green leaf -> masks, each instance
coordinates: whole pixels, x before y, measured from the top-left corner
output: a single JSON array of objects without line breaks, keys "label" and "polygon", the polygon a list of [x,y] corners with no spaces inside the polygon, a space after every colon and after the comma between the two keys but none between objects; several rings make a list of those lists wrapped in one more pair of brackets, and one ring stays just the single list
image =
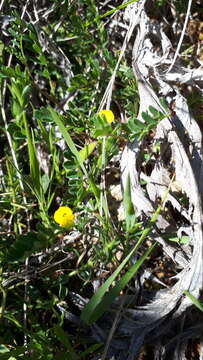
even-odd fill
[{"label": "green leaf", "polygon": [[154,243],[145,253],[145,254],[138,259],[135,264],[130,267],[130,268],[125,274],[116,284],[103,298],[96,308],[95,308],[94,312],[90,318],[90,323],[94,322],[100,318],[103,314],[106,310],[107,311],[114,300],[117,297],[127,284],[134,276],[148,256],[150,255],[157,243]]},{"label": "green leaf", "polygon": [[35,188],[39,195],[41,186],[40,185],[40,173],[39,164],[36,151],[34,139],[34,135],[32,132],[32,137],[28,125],[25,112],[23,112],[23,117],[26,134],[28,145],[29,161],[30,167],[30,171],[31,175]]},{"label": "green leaf", "polygon": [[36,35],[33,31],[29,30],[29,38],[34,41],[38,40],[37,39],[37,36]]},{"label": "green leaf", "polygon": [[77,160],[77,161],[79,164],[90,185],[91,189],[93,192],[98,203],[99,203],[99,198],[100,194],[99,190],[91,177],[86,170],[85,165],[84,167],[83,162],[81,159],[80,154],[75,145],[72,139],[64,125],[62,121],[56,112],[49,106],[49,108],[48,108],[51,114],[52,118],[56,124],[58,126],[61,133],[69,148]]},{"label": "green leaf", "polygon": [[[162,207],[162,203],[157,209],[153,215],[147,227],[143,230],[142,234],[134,247],[114,272],[109,278],[98,290],[89,301],[85,306],[81,314],[81,320],[87,323],[91,323],[97,319],[102,315],[103,311],[107,309],[107,301],[109,307],[112,302],[117,294],[117,289],[112,293],[110,292],[111,295],[103,302],[103,298],[106,293],[113,282],[123,269],[130,259],[138,249],[141,244],[145,238],[151,231],[153,227],[156,222]],[[129,274],[125,276],[123,282],[119,282],[118,286],[120,289],[121,284],[127,284],[126,280],[131,278]],[[162,201],[163,203],[166,199],[169,191],[169,187],[164,195]],[[137,271],[135,266],[132,271]],[[98,307],[101,302],[101,309]],[[152,252],[153,249],[150,248]]]},{"label": "green leaf", "polygon": [[24,101],[22,97],[20,86],[17,85],[19,85],[16,81],[16,85],[12,79],[12,81],[11,85],[8,84],[8,87],[12,95],[12,97],[18,101],[20,106],[23,107],[24,103]]},{"label": "green leaf", "polygon": [[112,133],[112,128],[109,126],[107,126],[101,129],[97,129],[94,131],[93,132],[93,137],[97,137],[96,138],[100,136],[104,136],[111,135]]},{"label": "green leaf", "polygon": [[101,344],[93,344],[82,353],[78,355],[78,359],[81,359],[84,360],[88,358],[86,356],[92,353],[94,353],[103,345]]},{"label": "green leaf", "polygon": [[42,122],[40,118],[37,118],[37,120],[40,130],[42,134],[43,138],[45,141],[47,145],[48,146],[49,146],[49,142],[50,144],[49,139],[50,133],[48,133]]},{"label": "green leaf", "polygon": [[[137,242],[135,246],[118,267],[105,283],[102,285],[85,306],[82,312],[81,316],[81,320],[82,320],[87,323],[91,323],[93,318],[94,320],[95,318],[95,310],[97,314],[98,317],[98,310],[97,306],[101,303],[103,297],[113,282],[123,269],[130,259],[138,249],[141,244],[146,236],[148,235],[156,221],[162,207],[158,207],[158,208],[152,217],[150,222],[148,226],[144,229],[140,238]],[[101,311],[99,316],[103,315]]]},{"label": "green leaf", "polygon": [[7,348],[5,345],[1,344],[0,347],[0,354],[9,352],[8,346]]},{"label": "green leaf", "polygon": [[33,50],[39,54],[43,53],[42,52],[42,51],[40,47],[37,43],[34,43],[33,46]]},{"label": "green leaf", "polygon": [[128,233],[133,227],[135,223],[136,218],[135,214],[134,209],[131,198],[131,191],[130,178],[129,173],[128,175],[125,186],[124,193],[123,202],[125,213],[126,223],[126,227]]},{"label": "green leaf", "polygon": [[16,76],[15,70],[13,68],[6,66],[1,65],[1,73],[7,77],[11,78],[15,78]]},{"label": "green leaf", "polygon": [[150,105],[149,104],[149,108],[148,108],[151,113],[154,117],[156,117],[160,115],[160,113],[157,109]]},{"label": "green leaf", "polygon": [[203,303],[202,303],[196,298],[186,290],[185,289],[184,293],[187,297],[188,296],[195,306],[201,311],[203,311]]},{"label": "green leaf", "polygon": [[182,236],[181,238],[177,237],[168,237],[168,240],[174,242],[181,244],[188,244],[190,240],[190,237],[186,235]]},{"label": "green leaf", "polygon": [[140,133],[146,126],[146,125],[137,119],[131,117],[128,121],[127,126],[132,133]]},{"label": "green leaf", "polygon": [[138,1],[139,0],[130,0],[125,3],[120,5],[119,6],[108,11],[99,17],[102,18],[106,17],[108,16],[119,10],[123,9],[130,4],[131,4]]},{"label": "green leaf", "polygon": [[19,356],[23,356],[24,358],[25,351],[25,347],[23,346],[18,346],[16,350],[12,350],[6,353],[0,355],[0,359],[3,360],[16,360],[17,358],[19,359],[18,355]]},{"label": "green leaf", "polygon": [[37,110],[36,109],[34,113],[37,120],[39,119],[39,120],[47,122],[52,122],[53,120],[52,116],[50,112],[47,108],[43,108],[43,107],[41,108]]},{"label": "green leaf", "polygon": [[88,177],[88,174],[83,164],[83,162],[81,159],[79,152],[76,147],[72,139],[64,125],[62,121],[56,112],[49,106],[48,108],[51,114],[52,118],[56,124],[58,126],[61,133],[69,148],[77,160],[81,168],[86,176]]},{"label": "green leaf", "polygon": [[90,144],[86,145],[79,151],[79,155],[81,159],[82,163],[83,162],[91,155],[95,148],[97,144],[97,142],[91,142]]},{"label": "green leaf", "polygon": [[44,174],[41,178],[41,184],[44,194],[47,192],[49,186],[50,180],[48,175],[46,174]]},{"label": "green leaf", "polygon": [[14,100],[12,106],[12,111],[13,115],[16,119],[18,122],[20,118],[21,118],[22,114],[22,108],[19,104],[19,102]]},{"label": "green leaf", "polygon": [[32,252],[38,248],[41,248],[42,243],[41,245],[40,241],[37,236],[37,233],[29,232],[31,233],[29,233],[25,235],[20,235],[15,242],[9,249],[6,258],[7,261],[12,261],[10,262],[16,261],[29,255],[33,253]]},{"label": "green leaf", "polygon": [[165,112],[169,114],[170,112],[167,104],[165,98],[162,97],[159,99],[162,107],[165,111]]},{"label": "green leaf", "polygon": [[141,114],[143,119],[147,122],[145,123],[151,123],[155,120],[151,117],[152,116],[147,113],[149,112],[142,112],[142,114]]},{"label": "green leaf", "polygon": [[67,355],[69,360],[77,360],[78,358],[78,357],[73,348],[71,344],[67,335],[61,327],[61,326],[57,324],[58,325],[54,325],[54,331],[57,337],[66,348],[67,350]]},{"label": "green leaf", "polygon": [[47,65],[47,61],[45,56],[44,55],[40,55],[39,58],[40,63],[43,65]]},{"label": "green leaf", "polygon": [[26,85],[23,90],[22,95],[22,97],[27,97],[31,90],[31,85],[29,84],[30,85]]}]

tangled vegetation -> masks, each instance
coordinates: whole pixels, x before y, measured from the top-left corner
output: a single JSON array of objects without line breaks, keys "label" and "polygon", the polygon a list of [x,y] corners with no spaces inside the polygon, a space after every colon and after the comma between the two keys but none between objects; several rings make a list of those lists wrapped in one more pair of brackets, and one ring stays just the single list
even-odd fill
[{"label": "tangled vegetation", "polygon": [[[140,113],[143,97],[140,91],[142,80],[133,56],[139,33],[136,28],[127,36],[133,22],[130,11],[144,6],[153,26],[160,24],[176,50],[190,2],[168,0],[136,1],[52,0],[26,1],[1,0],[0,68],[0,101],[1,105],[0,128],[0,221],[1,227],[0,250],[1,265],[0,270],[0,360],[28,359],[61,360],[175,359],[176,351],[183,351],[186,360],[201,359],[203,352],[201,291],[192,293],[190,284],[181,290],[173,309],[163,316],[160,333],[154,334],[153,321],[159,323],[147,307],[149,316],[144,328],[140,327],[143,338],[137,342],[129,318],[142,323],[134,309],[142,309],[159,295],[174,285],[188,258],[192,259],[193,246],[190,223],[193,210],[187,188],[179,190],[177,171],[170,140],[163,152],[163,146],[167,141],[158,126],[179,113],[163,94],[158,94],[160,106],[151,103]],[[199,69],[202,65],[203,17],[201,1],[193,0],[185,36],[177,62],[181,59],[182,69]],[[125,163],[139,172],[139,186],[145,196],[149,191],[148,185],[157,160],[168,169],[169,180],[150,202],[153,206],[148,208],[142,196],[134,198],[133,174],[125,175]],[[179,84],[179,80],[169,80],[186,100],[199,129],[202,129],[203,114],[202,109],[201,76],[198,84]],[[190,313],[188,323],[173,314],[182,298],[190,300]],[[137,163],[130,163],[130,150],[137,139]],[[152,81],[155,91],[161,83]],[[194,146],[192,160],[199,151]],[[153,71],[148,77],[157,80]],[[172,325],[166,330],[169,317]],[[157,39],[152,33],[154,44],[155,48]],[[180,262],[175,256],[180,251]],[[123,156],[128,148],[127,159]]]}]

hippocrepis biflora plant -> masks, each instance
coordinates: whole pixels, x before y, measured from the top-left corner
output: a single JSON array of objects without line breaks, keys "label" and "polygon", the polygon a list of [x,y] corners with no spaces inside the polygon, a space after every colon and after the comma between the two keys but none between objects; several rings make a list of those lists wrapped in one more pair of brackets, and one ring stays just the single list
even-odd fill
[{"label": "hippocrepis biflora plant", "polygon": [[[59,355],[55,351],[61,351],[61,357],[79,358],[82,352],[77,356],[71,345],[72,340],[62,331],[62,326],[55,326],[52,333],[52,321],[42,322],[39,314],[44,308],[44,315],[48,311],[56,317],[56,312],[51,304],[53,297],[62,297],[59,289],[64,288],[60,277],[53,282],[53,270],[41,276],[39,270],[41,265],[53,264],[55,255],[47,255],[45,249],[51,245],[52,233],[52,224],[49,214],[53,214],[52,205],[62,186],[54,170],[54,163],[58,166],[63,180],[61,161],[62,155],[59,148],[55,146],[57,139],[54,130],[48,131],[49,120],[41,121],[35,117],[36,110],[51,103],[58,107],[65,85],[60,69],[52,55],[41,49],[35,32],[27,18],[24,22],[24,11],[20,4],[18,9],[19,17],[16,10],[15,2],[9,0],[9,6],[13,3],[14,7],[8,17],[10,21],[7,28],[4,49],[0,48],[0,59],[5,67],[1,66],[1,90],[6,87],[6,95],[1,102],[5,109],[11,141],[9,148],[6,137],[7,126],[2,125],[1,142],[8,166],[7,174],[4,166],[5,173],[0,175],[4,180],[0,183],[3,200],[1,204],[4,232],[0,245],[1,249],[0,253],[1,259],[5,251],[4,263],[0,269],[0,275],[5,272],[14,273],[11,288],[8,282],[3,281],[4,275],[0,277],[0,285],[2,298],[0,303],[1,327],[2,345],[0,349],[0,357],[9,358],[27,357],[28,351],[31,358],[40,358],[52,359]],[[89,39],[90,32],[88,28],[85,33],[82,19],[81,26],[76,26],[80,21],[80,17],[74,15],[77,11],[77,3],[67,7],[67,3],[59,7],[57,0],[52,7],[54,18],[50,20],[46,31],[52,31],[56,21],[60,23],[60,13],[69,12],[77,23],[71,22],[71,30],[76,37],[75,41],[71,42],[72,61],[80,65],[81,74],[84,73],[83,64],[89,65],[89,59],[94,57],[90,50],[93,42]],[[96,80],[91,79],[92,72],[87,80],[93,85],[82,90],[77,108],[88,107],[91,102],[91,92],[100,73],[100,67],[96,68],[96,60],[94,70]],[[71,210],[66,207],[61,207],[56,212],[54,218],[62,228],[66,229],[74,225],[74,215]],[[34,267],[40,278],[37,284],[33,278],[24,285],[24,279],[19,279],[16,274],[20,271],[28,273],[32,266],[26,260],[26,267],[24,261],[28,255],[36,260]],[[48,156],[48,173],[44,173],[41,167],[42,162],[38,153],[39,146]],[[85,1],[83,6],[87,8],[86,20],[90,23],[93,16],[95,7]],[[70,35],[64,26],[60,26],[57,36],[66,38]],[[12,146],[19,166],[16,166],[8,149]],[[99,198],[98,191],[92,178],[90,184],[91,190]],[[12,300],[12,306],[7,310],[6,294],[8,288],[8,304]],[[39,253],[43,254],[43,264],[39,264]],[[42,286],[47,296],[45,302],[41,290]],[[23,331],[29,338],[23,344]],[[22,181],[24,187],[20,188],[17,173]],[[6,7],[3,6],[3,17],[7,18]],[[64,194],[64,203],[72,204]],[[81,41],[80,33],[84,32],[85,41]],[[25,302],[31,305],[27,314]],[[16,230],[16,223],[19,223],[19,235]],[[28,322],[23,324],[22,318],[27,318]],[[57,240],[53,231],[53,241]],[[102,36],[98,36],[98,44]],[[84,350],[88,350],[88,346],[84,346]],[[86,160],[80,160],[81,164]],[[96,47],[95,53],[99,52]],[[2,151],[0,155],[2,161]],[[87,175],[91,178],[88,171]]]},{"label": "hippocrepis biflora plant", "polygon": [[[110,263],[112,273],[115,265],[121,265],[101,290],[96,300],[92,301],[93,307],[89,314],[85,310],[82,319],[88,323],[100,317],[110,304],[130,280],[144,260],[144,256],[129,272],[125,267],[135,251],[129,253],[125,259],[115,260],[121,242],[126,242],[127,236],[120,234],[117,228],[111,224],[111,212],[104,196],[108,191],[108,182],[105,188],[100,180],[113,155],[119,153],[118,139],[122,129],[120,122],[114,122],[115,116],[111,110],[103,109],[94,116],[95,122],[92,128],[88,114],[91,107],[95,110],[98,106],[97,99],[105,89],[114,64],[114,54],[107,50],[104,27],[97,16],[95,1],[73,2],[68,7],[66,3],[54,2],[49,24],[43,27],[47,35],[60,24],[58,30],[54,31],[52,40],[63,49],[65,55],[72,60],[74,77],[71,81],[71,93],[78,92],[73,101],[68,102],[69,110],[63,111],[60,107],[67,88],[55,57],[40,45],[37,35],[32,27],[27,29],[27,22],[21,24],[22,30],[16,38],[17,23],[13,39],[16,45],[14,56],[14,60],[9,67],[5,66],[3,76],[7,77],[10,88],[7,95],[9,105],[6,109],[7,114],[11,111],[13,117],[9,124],[10,131],[19,162],[23,180],[26,184],[27,209],[30,216],[30,231],[26,226],[25,222],[21,220],[23,233],[18,237],[13,246],[9,233],[5,235],[5,249],[10,248],[7,255],[9,266],[5,265],[3,272],[20,272],[31,273],[27,286],[27,294],[23,292],[23,279],[16,277],[8,290],[8,310],[6,302],[1,304],[6,318],[6,334],[3,340],[5,344],[3,357],[8,359],[14,356],[37,358],[52,359],[65,356],[71,359],[88,358],[88,352],[96,353],[96,346],[88,348],[85,342],[80,343],[77,331],[70,336],[63,329],[63,316],[56,312],[55,304],[62,300],[67,301],[69,292],[73,286],[76,293],[83,289],[85,298],[91,296],[85,289],[85,276],[78,278],[74,285],[69,273],[74,270],[77,274],[81,274],[80,266],[85,265],[90,275],[87,282],[91,283],[98,269],[105,269]],[[67,266],[57,265],[57,261],[64,260],[67,251],[54,250],[58,234],[62,233],[76,225],[73,209],[78,207],[88,219],[92,216],[93,222],[87,225],[93,234],[96,222],[98,233],[102,235],[98,240],[98,252],[94,252],[92,257],[85,251],[84,262],[80,256],[84,248],[76,242],[73,249],[68,245],[68,251],[77,255]],[[74,176],[81,185],[81,197],[75,192],[70,200],[67,189],[67,179],[69,175],[63,168],[64,151],[60,149],[58,136],[54,134],[56,125],[66,143],[67,158],[71,152],[71,162],[74,166]],[[129,186],[125,190],[124,198],[126,215],[126,233],[132,232],[136,221],[131,204]],[[10,204],[21,213],[25,207],[19,194],[19,187],[14,177],[15,199],[9,202],[9,192],[5,219],[12,222],[10,215]],[[48,156],[49,174],[43,174],[38,153],[38,144],[44,149]],[[22,320],[25,314],[28,318],[28,326],[24,325],[25,332],[30,338],[27,345],[22,347]],[[54,219],[60,227],[54,227],[51,219],[56,205],[55,200],[58,195],[61,203],[71,206],[60,206],[54,214]],[[146,125],[141,129],[133,123],[129,131],[133,135],[145,134]],[[102,70],[97,55],[100,54],[106,65],[104,81],[100,81]],[[70,14],[69,26],[65,27],[60,21],[66,12]],[[34,263],[26,269],[22,261],[28,255]],[[25,300],[29,305],[29,312],[24,314],[20,306]],[[12,127],[18,130],[19,138],[13,136]],[[93,249],[94,243],[90,236],[88,246]],[[99,80],[99,91],[92,95]],[[131,98],[124,93],[123,98],[131,102]],[[106,292],[112,286],[112,292],[104,298]],[[42,321],[41,313],[50,321]],[[22,144],[27,152],[18,150]],[[99,25],[94,29],[94,17]],[[31,275],[33,270],[37,274],[37,279]],[[88,267],[92,260],[92,274]],[[83,18],[77,14],[86,11]],[[117,276],[118,286],[113,288]],[[85,236],[85,232],[81,226],[81,234]],[[50,254],[46,249],[52,246]],[[126,276],[121,278],[125,268]],[[81,348],[87,351],[83,356]],[[99,31],[99,36],[95,37],[95,32]],[[41,115],[45,108],[46,116]],[[79,267],[76,261],[81,258]],[[61,324],[56,325],[57,318]],[[125,245],[120,249],[125,251]],[[80,352],[77,355],[77,345]],[[17,62],[17,67],[12,66]],[[85,71],[90,67],[91,71]],[[149,255],[151,249],[145,255]],[[144,234],[139,242],[143,240]]]}]

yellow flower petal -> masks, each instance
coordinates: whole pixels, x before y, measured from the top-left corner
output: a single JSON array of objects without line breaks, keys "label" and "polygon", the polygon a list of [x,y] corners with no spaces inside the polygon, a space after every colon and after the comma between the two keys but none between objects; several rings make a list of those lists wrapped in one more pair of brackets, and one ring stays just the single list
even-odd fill
[{"label": "yellow flower petal", "polygon": [[114,113],[110,110],[102,110],[99,112],[99,116],[102,117],[104,116],[107,122],[110,123],[114,121],[115,117],[114,118]]},{"label": "yellow flower petal", "polygon": [[56,210],[54,214],[54,218],[55,222],[59,224],[60,226],[65,227],[69,227],[73,226],[75,217],[72,211],[69,207],[65,206],[61,206]]}]

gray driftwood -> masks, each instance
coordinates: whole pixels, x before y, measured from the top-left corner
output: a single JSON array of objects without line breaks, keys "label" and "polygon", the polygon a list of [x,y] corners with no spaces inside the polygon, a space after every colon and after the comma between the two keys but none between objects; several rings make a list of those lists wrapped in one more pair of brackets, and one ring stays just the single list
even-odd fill
[{"label": "gray driftwood", "polygon": [[[156,208],[158,199],[162,198],[166,190],[170,185],[171,173],[175,174],[174,189],[172,184],[167,201],[179,213],[183,224],[171,224],[169,219],[165,218],[164,214],[160,215],[157,224],[157,229],[153,233],[153,237],[162,244],[163,253],[174,260],[174,268],[177,264],[183,269],[178,273],[176,283],[170,288],[158,291],[154,294],[152,299],[141,306],[125,310],[118,329],[118,334],[129,337],[128,345],[119,359],[134,360],[144,343],[154,345],[156,359],[185,359],[185,350],[187,346],[188,339],[199,337],[203,331],[202,318],[191,321],[192,302],[182,294],[185,289],[198,298],[202,289],[203,269],[202,264],[203,260],[202,207],[203,168],[202,145],[202,135],[197,123],[190,113],[185,99],[180,93],[175,80],[182,78],[189,83],[195,72],[183,68],[178,62],[169,74],[166,69],[170,66],[173,56],[171,43],[162,30],[160,25],[154,23],[148,18],[143,8],[141,15],[133,50],[133,68],[138,84],[140,99],[140,110],[137,118],[142,121],[142,112],[147,112],[150,105],[167,115],[157,126],[154,141],[160,141],[160,155],[156,160],[151,174],[147,179],[147,195],[139,184],[142,174],[140,165],[142,161],[144,143],[135,139],[133,144],[128,144],[124,151],[122,161],[122,181],[124,189],[126,179],[129,173],[131,182],[132,201],[137,215],[149,219]],[[164,239],[164,235],[176,233],[178,238],[183,231],[191,238],[189,244],[181,248],[179,244],[172,247]],[[159,97],[164,97],[169,108],[174,105],[170,115],[166,113],[159,101]],[[187,207],[180,204],[179,198],[184,194],[188,200]],[[199,70],[198,75],[198,81],[202,76],[203,72]],[[156,84],[156,92],[152,86]],[[193,78],[194,85],[198,86]]]}]

